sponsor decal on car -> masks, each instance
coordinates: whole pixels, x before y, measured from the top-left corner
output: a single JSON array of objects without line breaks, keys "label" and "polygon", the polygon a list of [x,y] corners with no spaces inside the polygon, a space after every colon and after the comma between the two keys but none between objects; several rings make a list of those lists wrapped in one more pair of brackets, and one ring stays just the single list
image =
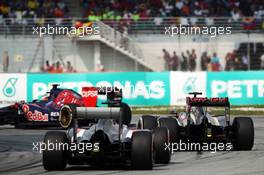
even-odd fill
[{"label": "sponsor decal on car", "polygon": [[59,112],[52,112],[51,111],[50,116],[54,117],[58,117],[59,116]]},{"label": "sponsor decal on car", "polygon": [[29,110],[29,106],[26,104],[25,103],[22,107],[22,109],[25,114],[28,121],[43,121],[47,122],[48,120],[48,114],[43,114],[42,112],[35,110],[33,111],[35,112],[33,112]]}]

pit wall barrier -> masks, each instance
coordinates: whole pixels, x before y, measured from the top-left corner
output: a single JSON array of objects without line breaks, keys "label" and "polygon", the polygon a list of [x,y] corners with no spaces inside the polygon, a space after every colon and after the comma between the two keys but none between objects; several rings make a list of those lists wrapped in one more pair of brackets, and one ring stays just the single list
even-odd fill
[{"label": "pit wall barrier", "polygon": [[[33,73],[23,74],[8,74],[4,73],[0,74],[0,101],[21,101],[19,100],[31,101],[34,99],[41,99],[49,90],[53,83],[60,84],[62,88],[67,88],[75,90],[80,93],[83,86],[115,86],[123,88],[123,97],[124,101],[133,106],[149,106],[172,105],[185,105],[185,98],[188,94],[190,92],[196,91],[203,92],[203,96],[212,97],[229,97],[232,105],[264,104],[264,71],[251,71],[243,72],[237,71],[239,72],[127,72],[105,73],[90,73],[58,74]],[[101,96],[100,100],[105,100],[105,97]]]}]

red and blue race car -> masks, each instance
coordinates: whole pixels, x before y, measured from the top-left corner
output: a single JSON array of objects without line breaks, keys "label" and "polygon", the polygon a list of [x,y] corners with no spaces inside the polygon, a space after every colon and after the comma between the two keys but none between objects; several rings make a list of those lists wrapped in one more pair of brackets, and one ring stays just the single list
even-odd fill
[{"label": "red and blue race car", "polygon": [[16,103],[0,108],[0,125],[8,124],[15,125],[15,127],[36,126],[60,126],[59,119],[60,111],[62,106],[67,105],[72,105],[82,107],[97,107],[98,95],[107,95],[107,100],[105,104],[118,106],[122,106],[126,112],[126,113],[130,113],[130,115],[125,115],[128,116],[125,122],[129,123],[131,119],[131,112],[129,106],[122,102],[122,90],[116,88],[108,87],[82,87],[82,95],[78,93],[73,90],[69,89],[58,88],[58,84],[54,84],[51,89],[47,96],[40,100],[34,100],[28,103],[24,102]]}]

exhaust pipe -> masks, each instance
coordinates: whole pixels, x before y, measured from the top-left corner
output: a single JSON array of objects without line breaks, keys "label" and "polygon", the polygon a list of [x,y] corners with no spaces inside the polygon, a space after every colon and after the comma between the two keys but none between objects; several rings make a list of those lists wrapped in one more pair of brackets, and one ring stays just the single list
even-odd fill
[{"label": "exhaust pipe", "polygon": [[77,107],[76,110],[76,114],[78,118],[89,119],[119,119],[121,112],[120,108],[116,107]]}]

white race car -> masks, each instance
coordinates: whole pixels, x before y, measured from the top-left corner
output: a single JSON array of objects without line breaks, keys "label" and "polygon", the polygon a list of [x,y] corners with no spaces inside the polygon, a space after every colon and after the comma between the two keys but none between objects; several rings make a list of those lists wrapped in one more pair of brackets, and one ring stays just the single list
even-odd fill
[{"label": "white race car", "polygon": [[[60,112],[60,120],[63,126],[70,126],[67,132],[57,131],[53,131],[47,132],[44,138],[44,143],[48,145],[51,143],[53,144],[60,143],[56,150],[45,149],[43,152],[43,165],[46,170],[64,170],[67,164],[74,165],[81,165],[86,164],[90,165],[108,163],[119,163],[131,165],[133,169],[152,169],[154,163],[168,164],[170,162],[171,152],[168,150],[164,149],[164,145],[169,143],[169,130],[165,127],[159,127],[153,130],[144,129],[140,129],[129,123],[123,123],[127,118],[131,118],[131,113],[130,109],[126,104],[126,109],[122,106],[114,104],[114,101],[110,101],[108,107],[80,107],[65,105]],[[85,120],[86,119],[90,122],[85,125],[78,122]]]}]

